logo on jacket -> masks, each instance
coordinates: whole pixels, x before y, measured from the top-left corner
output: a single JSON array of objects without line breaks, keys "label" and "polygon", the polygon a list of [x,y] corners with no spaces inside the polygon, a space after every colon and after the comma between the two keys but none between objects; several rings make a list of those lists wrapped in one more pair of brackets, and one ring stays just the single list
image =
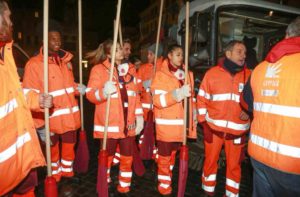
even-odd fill
[{"label": "logo on jacket", "polygon": [[128,63],[124,63],[119,65],[118,64],[117,70],[118,68],[119,76],[125,76],[127,73],[129,69],[129,67]]},{"label": "logo on jacket", "polygon": [[268,78],[279,78],[279,74],[281,71],[280,67],[281,67],[282,64],[280,63],[277,63],[273,64],[269,64],[266,71],[265,77]]},{"label": "logo on jacket", "polygon": [[183,80],[185,78],[185,74],[183,70],[179,69],[177,69],[177,70],[174,74],[177,79],[179,80]]}]

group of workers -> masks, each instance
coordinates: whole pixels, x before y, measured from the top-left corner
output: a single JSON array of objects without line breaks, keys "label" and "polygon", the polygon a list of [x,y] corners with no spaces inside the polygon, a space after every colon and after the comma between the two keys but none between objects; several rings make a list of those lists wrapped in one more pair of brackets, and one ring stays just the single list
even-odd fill
[{"label": "group of workers", "polygon": [[[86,57],[93,66],[87,86],[74,82],[72,59],[73,55],[61,49],[61,33],[58,27],[49,25],[49,94],[44,94],[43,82],[43,45],[38,53],[27,62],[22,84],[20,83],[12,53],[12,23],[10,19],[10,10],[5,0],[0,0],[0,88],[0,196],[35,196],[34,189],[38,182],[36,168],[46,164],[39,141],[45,141],[45,134],[43,108],[50,108],[51,154],[51,168],[53,176],[58,183],[62,177],[74,177],[73,164],[75,156],[74,149],[77,137],[77,131],[81,124],[79,107],[75,96],[86,94],[87,99],[95,105],[94,124],[94,138],[99,138],[103,143],[107,97],[111,98],[108,126],[107,145],[108,159],[107,182],[111,185],[110,171],[117,149],[120,163],[117,191],[122,194],[130,194],[131,184],[134,146],[136,146],[136,136],[142,136],[145,123],[149,112],[154,111],[155,133],[155,146],[157,167],[158,193],[168,196],[172,194],[172,172],[176,159],[176,155],[183,141],[184,110],[183,101],[187,97],[187,138],[197,139],[196,131],[198,122],[202,125],[204,138],[205,156],[201,181],[206,196],[213,196],[215,192],[219,155],[224,145],[226,156],[226,196],[233,197],[239,196],[241,177],[241,163],[244,158],[248,132],[251,124],[251,130],[248,143],[248,149],[254,170],[253,183],[253,196],[300,196],[300,140],[297,133],[300,128],[300,103],[296,92],[300,87],[300,80],[297,74],[300,57],[300,18],[295,19],[287,28],[286,37],[271,50],[265,60],[256,67],[252,73],[246,66],[246,47],[242,41],[230,41],[224,51],[224,56],[217,65],[207,71],[200,86],[198,94],[194,93],[194,80],[192,72],[185,73],[183,48],[176,44],[170,45],[163,59],[161,46],[158,47],[157,58],[155,56],[155,45],[150,46],[148,52],[148,63],[144,64],[137,70],[129,60],[131,49],[130,40],[125,40],[123,46],[117,44],[114,63],[113,79],[109,82],[113,41],[107,40],[100,44],[96,50],[87,53]],[[153,68],[155,59],[157,59],[155,73]]]}]

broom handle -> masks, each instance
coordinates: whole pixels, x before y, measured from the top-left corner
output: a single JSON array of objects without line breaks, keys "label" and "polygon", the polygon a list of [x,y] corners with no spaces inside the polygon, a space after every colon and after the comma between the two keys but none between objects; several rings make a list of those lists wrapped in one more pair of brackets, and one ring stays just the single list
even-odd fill
[{"label": "broom handle", "polygon": [[120,19],[119,25],[119,29],[118,30],[119,34],[120,46],[123,47],[123,43],[122,32],[121,20]]},{"label": "broom handle", "polygon": [[[186,26],[185,35],[185,79],[184,84],[188,84],[188,59],[189,49],[188,51],[189,43],[189,1],[186,1],[186,19],[185,28]],[[187,105],[188,99],[186,96],[184,99],[184,119],[183,136],[183,145],[186,145],[187,127],[186,129],[187,121],[187,110],[188,112]]]},{"label": "broom handle", "polygon": [[[49,0],[44,0],[44,4],[43,11],[44,12],[43,17],[43,54],[44,76],[44,93],[47,94],[48,94],[48,31],[49,13],[49,9],[48,11],[49,5]],[[46,150],[47,170],[47,174],[48,176],[52,176],[51,167],[51,159],[50,140],[49,121],[49,108],[45,108],[44,111],[45,124],[46,140]]]},{"label": "broom handle", "polygon": [[161,28],[162,14],[164,2],[164,0],[161,0],[160,8],[159,17],[158,24],[157,33],[156,42],[155,53],[154,66],[153,71],[153,75],[155,75],[156,71],[157,61],[158,47],[160,35]]},{"label": "broom handle", "polygon": [[[118,32],[118,28],[120,19],[120,15],[121,7],[122,0],[118,0],[117,11],[116,21],[114,31],[113,43],[112,50],[111,66],[110,71],[109,81],[112,81],[114,70],[115,58],[116,52],[116,48]],[[111,96],[110,93],[107,98],[106,111],[105,116],[105,120],[104,135],[102,147],[103,150],[106,150],[107,134],[108,126],[109,116]]]},{"label": "broom handle", "polygon": [[[78,0],[78,30],[79,48],[79,83],[82,84],[83,82],[82,64],[82,0]],[[83,107],[83,96],[84,95],[80,94],[80,106],[81,124],[81,131],[85,130],[84,129],[84,124]]]}]

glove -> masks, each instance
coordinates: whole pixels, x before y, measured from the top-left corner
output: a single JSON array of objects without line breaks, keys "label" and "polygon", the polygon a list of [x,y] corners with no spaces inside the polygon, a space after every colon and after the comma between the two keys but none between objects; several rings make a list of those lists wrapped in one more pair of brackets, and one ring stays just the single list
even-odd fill
[{"label": "glove", "polygon": [[51,108],[53,105],[53,96],[49,95],[51,94],[47,94],[41,93],[43,94],[39,94],[39,106],[42,108]]},{"label": "glove", "polygon": [[139,135],[143,129],[144,127],[144,120],[143,116],[136,116],[136,130],[135,128],[136,135]]},{"label": "glove", "polygon": [[143,81],[143,86],[146,91],[150,86],[151,84],[151,80],[145,80],[147,81]]},{"label": "glove", "polygon": [[115,87],[116,82],[108,81],[107,81],[104,86],[103,90],[103,94],[105,98],[109,97],[107,96],[112,94],[116,92],[117,92],[116,85]]},{"label": "glove", "polygon": [[[41,140],[45,143],[46,143],[46,131],[45,127],[44,127],[37,129],[37,132]],[[56,135],[54,133],[50,132],[50,136]],[[50,145],[52,145],[51,139],[50,141]]]},{"label": "glove", "polygon": [[182,101],[185,97],[190,97],[191,95],[190,89],[191,89],[189,84],[185,85],[184,85],[180,88],[173,90],[172,94],[174,99],[178,102]]},{"label": "glove", "polygon": [[78,84],[78,86],[76,88],[81,95],[85,95],[86,86],[83,84]]}]

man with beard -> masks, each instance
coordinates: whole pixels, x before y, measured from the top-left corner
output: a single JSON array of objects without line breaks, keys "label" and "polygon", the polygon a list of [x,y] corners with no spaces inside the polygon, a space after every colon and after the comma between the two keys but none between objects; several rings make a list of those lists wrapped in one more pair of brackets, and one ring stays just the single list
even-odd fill
[{"label": "man with beard", "polygon": [[10,19],[11,12],[6,1],[0,0],[0,88],[1,92],[0,97],[0,176],[0,196],[4,195],[5,196],[19,196],[34,197],[34,188],[37,184],[37,177],[35,167],[44,166],[45,162],[39,143],[30,110],[35,111],[41,111],[41,108],[45,107],[50,108],[52,105],[52,99],[50,95],[39,94],[37,90],[31,89],[22,89],[13,56],[12,51],[12,23]]}]

